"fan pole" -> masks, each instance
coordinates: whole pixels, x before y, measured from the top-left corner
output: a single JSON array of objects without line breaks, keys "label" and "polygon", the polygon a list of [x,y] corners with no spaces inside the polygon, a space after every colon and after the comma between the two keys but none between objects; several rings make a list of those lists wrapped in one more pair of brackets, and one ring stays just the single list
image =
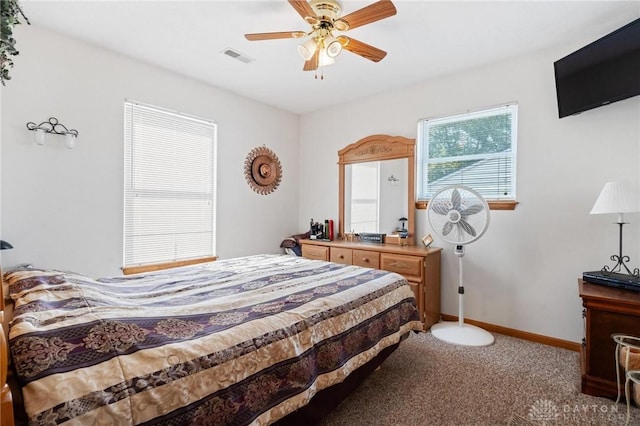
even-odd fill
[{"label": "fan pole", "polygon": [[463,274],[462,255],[458,256],[459,260],[459,285],[458,289],[459,299],[459,309],[458,322],[460,327],[464,327],[464,295],[463,278]]}]

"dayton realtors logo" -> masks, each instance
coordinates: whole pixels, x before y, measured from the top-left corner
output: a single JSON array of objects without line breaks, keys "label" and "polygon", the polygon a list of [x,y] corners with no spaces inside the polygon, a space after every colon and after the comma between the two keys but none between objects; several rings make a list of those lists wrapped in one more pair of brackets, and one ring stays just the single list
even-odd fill
[{"label": "dayton realtors logo", "polygon": [[558,408],[555,403],[549,400],[537,400],[529,409],[528,415],[531,420],[543,422],[543,423],[550,422],[558,420],[561,416]]},{"label": "dayton realtors logo", "polygon": [[528,410],[528,418],[533,422],[539,422],[542,424],[578,424],[590,425],[613,424],[622,421],[623,423],[626,417],[624,413],[620,412],[618,405],[612,404],[564,404],[559,406],[552,401],[541,399],[534,402]]}]

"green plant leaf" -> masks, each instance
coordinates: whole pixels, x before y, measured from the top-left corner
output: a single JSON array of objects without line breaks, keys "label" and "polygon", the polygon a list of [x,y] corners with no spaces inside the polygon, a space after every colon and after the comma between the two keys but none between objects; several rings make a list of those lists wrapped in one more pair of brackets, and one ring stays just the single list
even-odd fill
[{"label": "green plant leaf", "polygon": [[13,67],[14,63],[10,56],[16,56],[20,53],[15,47],[16,41],[13,37],[13,26],[21,24],[23,19],[29,25],[29,21],[22,11],[17,0],[0,0],[0,82],[5,86],[5,80],[10,80],[9,69]]}]

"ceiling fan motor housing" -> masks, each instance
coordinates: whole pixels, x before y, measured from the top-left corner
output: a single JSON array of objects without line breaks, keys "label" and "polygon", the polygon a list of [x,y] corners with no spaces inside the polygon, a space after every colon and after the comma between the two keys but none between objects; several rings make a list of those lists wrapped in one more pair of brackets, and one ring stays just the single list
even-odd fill
[{"label": "ceiling fan motor housing", "polygon": [[309,3],[311,7],[314,11],[320,20],[328,20],[332,21],[337,19],[341,15],[342,9],[342,2],[335,0],[311,0]]}]

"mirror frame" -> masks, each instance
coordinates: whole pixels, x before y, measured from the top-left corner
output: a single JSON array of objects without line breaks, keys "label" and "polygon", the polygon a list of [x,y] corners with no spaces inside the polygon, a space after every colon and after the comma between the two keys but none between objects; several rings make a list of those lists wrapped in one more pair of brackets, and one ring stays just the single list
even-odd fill
[{"label": "mirror frame", "polygon": [[373,161],[408,158],[408,177],[407,188],[408,194],[407,219],[408,241],[409,245],[415,245],[415,139],[378,134],[366,137],[338,151],[339,179],[339,219],[338,238],[344,238],[345,186],[345,165]]}]

